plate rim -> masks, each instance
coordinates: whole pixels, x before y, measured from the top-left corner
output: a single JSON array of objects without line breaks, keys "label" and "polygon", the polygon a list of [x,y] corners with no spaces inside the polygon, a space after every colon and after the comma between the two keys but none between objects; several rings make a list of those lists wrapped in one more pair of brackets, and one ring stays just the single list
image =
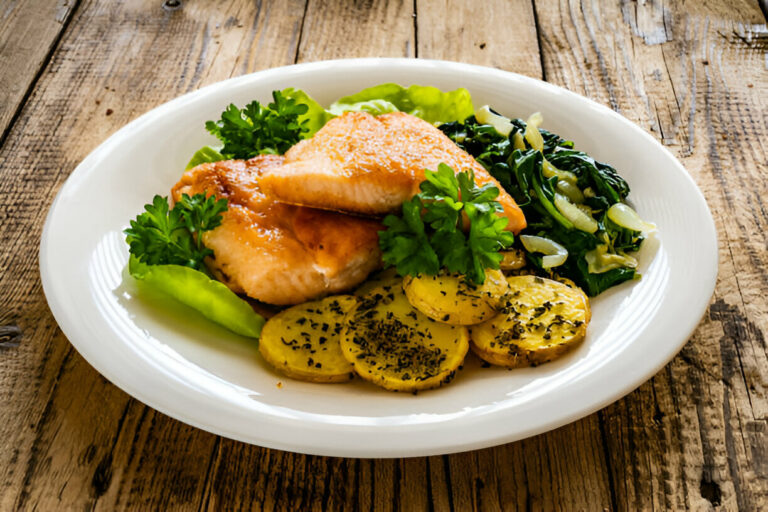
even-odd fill
[{"label": "plate rim", "polygon": [[[585,417],[628,394],[651,378],[673,358],[687,342],[701,321],[716,285],[719,258],[717,232],[711,211],[701,190],[679,160],[655,138],[631,121],[600,103],[550,83],[508,71],[472,64],[438,60],[397,58],[363,58],[359,59],[335,59],[272,68],[220,81],[177,97],[154,108],[128,123],[98,145],[72,172],[59,189],[46,217],[42,232],[39,253],[39,263],[43,291],[54,317],[68,340],[90,365],[111,382],[137,400],[171,417],[206,431],[244,442],[272,448],[316,455],[333,456],[389,458],[445,454],[478,449],[518,440],[551,430]],[[114,375],[96,352],[86,345],[72,341],[83,335],[83,330],[64,314],[59,292],[56,288],[50,259],[50,230],[61,199],[78,181],[101,152],[166,110],[181,108],[187,103],[219,89],[293,71],[312,72],[330,67],[336,68],[370,66],[390,66],[414,69],[434,66],[461,71],[481,72],[492,75],[492,80],[505,76],[585,102],[603,114],[618,120],[636,135],[650,141],[670,162],[674,170],[687,180],[697,202],[701,203],[708,214],[705,219],[700,219],[712,236],[711,241],[714,249],[709,262],[715,271],[709,273],[704,288],[710,292],[699,299],[701,313],[691,318],[685,328],[686,336],[672,344],[643,371],[624,381],[609,392],[602,393],[599,399],[586,400],[588,404],[533,427],[511,433],[503,432],[477,439],[438,443],[423,447],[375,447],[364,449],[341,446],[333,442],[323,446],[297,442],[289,443],[271,439],[265,439],[202,421],[184,411],[167,406],[134,384]]]}]

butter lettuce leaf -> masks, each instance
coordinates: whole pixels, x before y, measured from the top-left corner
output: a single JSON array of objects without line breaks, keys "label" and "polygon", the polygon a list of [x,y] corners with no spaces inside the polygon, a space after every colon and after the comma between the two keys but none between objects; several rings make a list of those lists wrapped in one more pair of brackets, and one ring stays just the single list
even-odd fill
[{"label": "butter lettuce leaf", "polygon": [[247,302],[239,297],[221,282],[212,279],[203,272],[185,266],[169,264],[165,265],[148,265],[139,261],[135,256],[131,255],[128,269],[131,276],[147,285],[165,293],[180,302],[196,310],[209,319],[233,332],[247,337],[258,338],[265,320],[261,315],[257,314]]},{"label": "butter lettuce leaf", "polygon": [[301,89],[287,88],[281,91],[284,97],[295,100],[297,105],[305,105],[309,108],[306,113],[299,115],[298,120],[307,131],[302,133],[302,138],[310,138],[331,119],[336,116],[326,110],[316,101]]},{"label": "butter lettuce leaf", "polygon": [[210,146],[204,146],[194,154],[185,168],[185,170],[191,169],[201,164],[226,160],[225,156],[221,154],[219,150]]},{"label": "butter lettuce leaf", "polygon": [[[407,87],[392,83],[387,83],[365,89],[355,94],[341,98],[326,109],[303,90],[290,87],[276,92],[282,100],[291,100],[291,106],[306,105],[306,112],[299,114],[296,121],[301,127],[300,139],[310,138],[330,120],[347,111],[366,112],[375,116],[387,113],[400,111],[408,113],[432,123],[462,122],[473,114],[473,106],[470,94],[467,90],[462,88],[447,92],[431,86],[412,85]],[[200,164],[225,160],[233,157],[222,153],[223,147],[204,146],[194,154],[184,170],[188,170]]]},{"label": "butter lettuce leaf", "polygon": [[391,102],[384,99],[372,99],[374,100],[363,101],[351,104],[344,104],[338,105],[335,103],[330,107],[336,115],[341,115],[342,113],[351,111],[358,112],[366,112],[376,116],[387,113],[400,111],[396,105]]},{"label": "butter lettuce leaf", "polygon": [[431,86],[412,85],[407,88],[393,83],[387,83],[365,89],[355,94],[341,98],[332,104],[328,109],[332,114],[337,115],[347,111],[365,111],[374,114],[395,111],[389,109],[393,107],[398,111],[406,112],[432,123],[442,123],[456,121],[462,121],[473,114],[474,110],[470,94],[466,89],[462,88],[447,92]]}]

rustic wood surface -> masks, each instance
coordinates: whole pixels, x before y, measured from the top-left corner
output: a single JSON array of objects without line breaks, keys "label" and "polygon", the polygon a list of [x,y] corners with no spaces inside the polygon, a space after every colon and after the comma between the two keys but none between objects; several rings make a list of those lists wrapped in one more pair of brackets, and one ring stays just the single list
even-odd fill
[{"label": "rustic wood surface", "polygon": [[[0,510],[184,510],[273,509],[322,510],[768,510],[768,211],[768,35],[764,3],[756,0],[646,0],[382,1],[378,0],[198,1],[0,0],[0,409]],[[41,287],[36,254],[43,221],[56,192],[80,160],[117,129],[140,114],[180,94],[228,77],[294,62],[357,56],[432,57],[484,64],[539,77],[606,104],[653,134],[681,159],[706,196],[718,228],[720,267],[716,291],[705,318],[680,354],[651,380],[608,408],[555,431],[507,445],[455,455],[393,460],[363,460],[307,456],[255,447],[212,435],[171,419],[132,399],[93,370],[67,342],[49,311]]]}]

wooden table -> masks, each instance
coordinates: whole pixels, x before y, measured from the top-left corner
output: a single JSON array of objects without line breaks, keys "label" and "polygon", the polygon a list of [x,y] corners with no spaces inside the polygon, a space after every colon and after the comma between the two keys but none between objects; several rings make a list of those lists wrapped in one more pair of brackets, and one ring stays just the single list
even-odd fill
[{"label": "wooden table", "polygon": [[[80,0],[0,1],[0,409],[0,510],[129,509],[469,510],[759,510],[768,508],[768,353],[768,203],[768,28],[758,0],[662,1],[559,0],[464,1],[234,0],[135,0],[123,2]],[[212,435],[169,418],[132,399],[93,370],[68,343],[50,313],[41,290],[37,254],[42,223],[55,194],[77,163],[112,133],[138,115],[181,94],[228,77],[297,62],[359,56],[388,56],[448,59],[492,66],[547,80],[610,106],[657,137],[681,160],[706,195],[718,228],[720,268],[716,291],[704,319],[681,353],[652,379],[617,403],[563,428],[519,442],[464,454],[395,460],[358,460],[299,455],[251,446]]]}]

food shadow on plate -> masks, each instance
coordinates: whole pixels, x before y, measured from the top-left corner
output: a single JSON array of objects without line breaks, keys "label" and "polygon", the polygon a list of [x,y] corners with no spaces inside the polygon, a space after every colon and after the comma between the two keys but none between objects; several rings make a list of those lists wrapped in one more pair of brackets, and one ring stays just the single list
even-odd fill
[{"label": "food shadow on plate", "polygon": [[177,301],[164,293],[142,283],[131,276],[125,266],[122,272],[122,281],[112,292],[120,306],[125,310],[131,321],[149,338],[170,347],[183,358],[223,379],[229,380],[229,376],[217,372],[215,368],[218,359],[236,359],[252,367],[256,366],[266,369],[267,365],[262,361],[258,351],[258,340],[238,335],[209,320],[193,309]]}]

